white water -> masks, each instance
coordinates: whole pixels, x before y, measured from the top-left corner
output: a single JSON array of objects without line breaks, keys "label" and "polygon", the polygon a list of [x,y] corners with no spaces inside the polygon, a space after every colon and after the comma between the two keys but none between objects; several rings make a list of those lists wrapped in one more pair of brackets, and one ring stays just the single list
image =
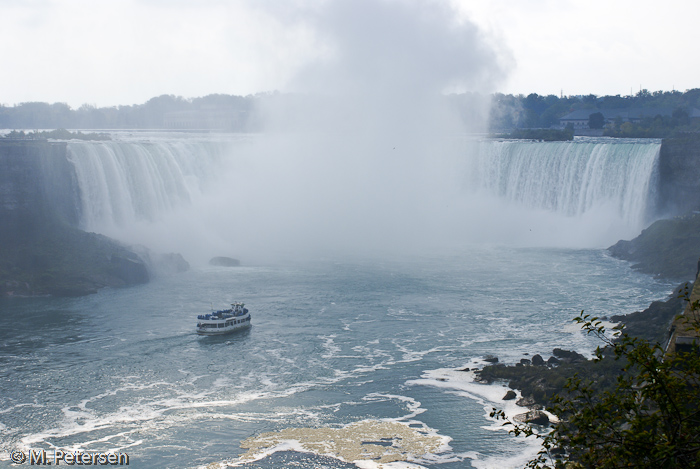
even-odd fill
[{"label": "white water", "polygon": [[570,217],[581,217],[589,212],[605,205],[612,207],[617,216],[630,226],[639,227],[648,219],[652,192],[651,184],[661,144],[636,141],[615,142],[610,139],[584,139],[574,142],[489,141],[479,142],[478,151],[474,152],[470,184],[486,193],[532,209],[542,209]]},{"label": "white water", "polygon": [[399,247],[415,251],[431,247],[450,248],[474,242],[502,243],[532,246],[606,247],[620,239],[636,236],[649,220],[654,201],[655,168],[660,146],[657,141],[639,140],[584,139],[571,142],[478,141],[447,138],[438,148],[393,148],[386,145],[354,145],[352,137],[334,138],[338,148],[316,137],[283,137],[227,135],[115,134],[112,142],[70,142],[68,146],[81,191],[83,228],[136,244],[181,253],[194,263],[215,255],[253,256],[257,253],[284,253],[323,249],[360,252]]}]

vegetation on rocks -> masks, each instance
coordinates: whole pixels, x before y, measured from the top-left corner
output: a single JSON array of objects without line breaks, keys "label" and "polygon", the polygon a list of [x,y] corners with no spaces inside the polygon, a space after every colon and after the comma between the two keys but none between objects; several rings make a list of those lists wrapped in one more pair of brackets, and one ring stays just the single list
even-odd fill
[{"label": "vegetation on rocks", "polygon": [[[598,318],[583,314],[575,319],[587,333],[598,337],[604,346],[596,349],[592,370],[601,365],[608,369],[611,363],[619,369],[612,384],[600,383],[599,374],[577,373],[567,379],[563,390],[551,399],[550,410],[561,419],[549,433],[540,433],[530,424],[509,420],[502,411],[494,409],[491,415],[503,420],[512,433],[541,439],[542,450],[527,466],[535,468],[571,467],[602,468],[643,467],[664,468],[692,468],[700,466],[700,349],[696,343],[686,352],[667,353],[659,342],[651,342],[619,332],[610,335]],[[700,335],[700,325],[695,314],[686,316],[686,325]],[[700,304],[695,300],[691,311],[700,311]]]},{"label": "vegetation on rocks", "polygon": [[[553,352],[553,356],[546,360],[536,355],[531,359],[511,366],[500,364],[488,365],[476,372],[478,379],[485,382],[508,381],[509,387],[520,390],[524,398],[530,398],[539,406],[550,407],[553,403],[554,396],[564,391],[567,380],[575,375],[588,376],[595,381],[597,387],[602,390],[612,390],[621,371],[619,363],[610,356],[596,362],[586,359],[582,354],[557,348]],[[667,300],[654,302],[645,310],[622,316],[613,316],[610,320],[620,323],[626,335],[641,340],[663,343],[667,338],[668,330],[673,318],[683,310],[684,303],[682,298],[683,294],[692,284],[682,283]]]}]

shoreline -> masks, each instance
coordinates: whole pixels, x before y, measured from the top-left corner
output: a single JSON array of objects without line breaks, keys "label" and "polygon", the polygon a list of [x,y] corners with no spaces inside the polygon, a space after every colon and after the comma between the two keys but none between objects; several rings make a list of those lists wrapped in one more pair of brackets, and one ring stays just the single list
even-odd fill
[{"label": "shoreline", "polygon": [[[490,385],[502,382],[510,391],[517,391],[522,397],[515,403],[528,411],[544,411],[551,403],[554,395],[562,393],[567,379],[579,374],[591,377],[601,389],[608,389],[613,387],[619,367],[606,358],[596,363],[579,352],[555,348],[548,359],[537,354],[522,358],[520,362],[511,364],[499,363],[497,357],[492,358],[496,362],[486,364],[480,369],[470,369],[458,370],[474,373],[476,383]],[[685,301],[681,296],[684,291],[692,291],[693,282],[684,282],[674,288],[665,300],[652,302],[646,309],[627,314],[599,318],[606,323],[606,331],[612,331],[607,325],[616,323],[625,325],[623,331],[629,335],[653,342],[666,343],[669,339],[672,332],[671,328],[674,318],[683,312]],[[502,399],[503,403],[515,399],[508,391]]]}]

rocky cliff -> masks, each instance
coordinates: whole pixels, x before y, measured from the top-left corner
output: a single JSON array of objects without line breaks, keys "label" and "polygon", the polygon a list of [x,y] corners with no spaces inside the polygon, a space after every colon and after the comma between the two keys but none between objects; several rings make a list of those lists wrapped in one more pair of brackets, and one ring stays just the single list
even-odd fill
[{"label": "rocky cliff", "polygon": [[681,133],[675,137],[664,139],[660,151],[658,166],[658,177],[657,212],[663,216],[670,216],[684,214],[690,211],[700,210],[700,133],[689,133]]},{"label": "rocky cliff", "polygon": [[0,296],[18,295],[25,296],[39,295],[76,296],[91,293],[102,287],[131,285],[148,282],[149,276],[145,265],[138,256],[117,242],[101,235],[83,232],[77,228],[79,217],[79,193],[72,166],[68,160],[65,143],[55,143],[39,140],[18,140],[0,139]]},{"label": "rocky cliff", "polygon": [[690,280],[695,278],[697,271],[696,259],[700,256],[700,208],[700,133],[685,133],[673,138],[664,139],[659,155],[656,206],[657,215],[670,217],[655,222],[633,240],[622,240],[610,247],[609,251],[613,256],[633,262],[633,268],[648,273],[675,280]]},{"label": "rocky cliff", "polygon": [[647,273],[674,280],[690,280],[695,278],[698,266],[696,261],[700,255],[700,214],[692,213],[683,216],[678,216],[671,219],[658,220],[633,239],[619,241],[608,249],[612,256],[633,262],[633,268],[642,272]]}]

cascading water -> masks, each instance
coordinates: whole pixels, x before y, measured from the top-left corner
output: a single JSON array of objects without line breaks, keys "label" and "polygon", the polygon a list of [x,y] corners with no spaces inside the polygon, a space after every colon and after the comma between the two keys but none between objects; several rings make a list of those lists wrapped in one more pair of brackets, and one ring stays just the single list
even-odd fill
[{"label": "cascading water", "polygon": [[661,143],[583,139],[572,142],[490,141],[480,141],[471,166],[471,186],[477,190],[532,209],[542,209],[570,217],[582,217],[586,212],[601,206],[609,206],[619,218],[632,227],[641,227],[648,219],[653,208],[653,181]]},{"label": "cascading water", "polygon": [[[298,143],[301,137],[231,136],[141,134],[136,137],[116,134],[113,141],[68,143],[70,158],[74,165],[81,194],[83,228],[133,243],[175,251],[201,259],[227,252],[284,250],[291,251],[321,248],[338,249],[394,248],[401,243],[400,249],[448,248],[464,242],[490,242],[545,246],[604,247],[626,237],[635,236],[649,220],[653,203],[655,167],[661,143],[657,141],[590,139],[554,143],[478,140],[458,150],[448,145],[431,153],[441,157],[428,162],[421,151],[382,153],[371,145],[320,144],[314,151]],[[462,187],[457,191],[451,182],[457,179]]]},{"label": "cascading water", "polygon": [[135,141],[73,142],[68,143],[69,158],[75,167],[81,198],[81,223],[86,230],[105,231],[111,227],[128,226],[136,222],[157,220],[166,212],[191,203],[194,196],[200,193],[204,185],[215,178],[216,172],[231,149],[231,144],[228,140],[175,139],[171,138]]}]

